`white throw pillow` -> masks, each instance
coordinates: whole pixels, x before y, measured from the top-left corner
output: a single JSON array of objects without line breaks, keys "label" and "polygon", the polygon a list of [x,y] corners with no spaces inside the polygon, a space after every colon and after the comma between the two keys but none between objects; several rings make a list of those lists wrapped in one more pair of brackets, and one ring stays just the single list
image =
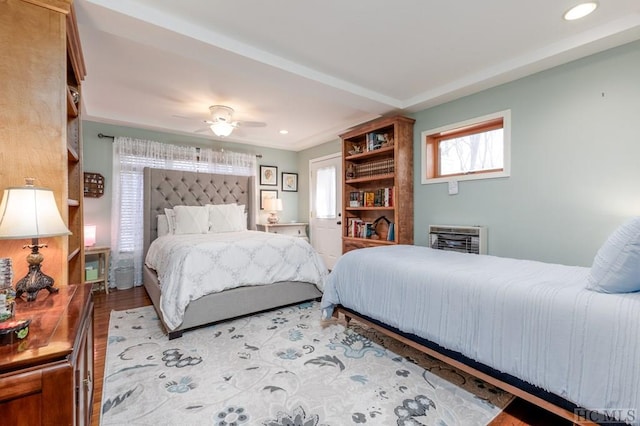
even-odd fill
[{"label": "white throw pillow", "polygon": [[587,288],[593,290],[605,293],[626,293],[640,291],[640,217],[636,217],[623,224],[612,233],[597,253],[589,274]]},{"label": "white throw pillow", "polygon": [[174,234],[175,232],[175,213],[173,209],[170,209],[166,208],[164,209],[168,224],[168,228],[169,234]]},{"label": "white throw pillow", "polygon": [[169,225],[167,215],[158,215],[157,218],[157,236],[160,237],[164,236],[169,234]]},{"label": "white throw pillow", "polygon": [[237,232],[247,230],[247,225],[244,210],[244,205],[239,206],[235,204],[228,204],[208,205],[209,209],[209,214],[210,232],[214,233],[231,232]]},{"label": "white throw pillow", "polygon": [[175,213],[175,234],[198,234],[207,233],[209,228],[209,213],[206,206],[175,206],[173,209]]}]

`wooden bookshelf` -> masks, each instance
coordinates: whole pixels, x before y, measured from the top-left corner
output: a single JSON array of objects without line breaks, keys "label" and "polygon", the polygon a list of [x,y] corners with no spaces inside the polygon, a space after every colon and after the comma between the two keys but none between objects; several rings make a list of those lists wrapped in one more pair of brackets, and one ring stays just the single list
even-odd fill
[{"label": "wooden bookshelf", "polygon": [[[342,142],[344,180],[343,189],[343,230],[343,253],[354,249],[391,244],[413,244],[413,125],[416,120],[401,116],[394,116],[377,119],[354,128],[340,135]],[[378,234],[371,225],[382,216],[393,225],[393,236],[389,237],[389,230],[382,226]]]},{"label": "wooden bookshelf", "polygon": [[66,27],[67,67],[66,71],[67,141],[67,158],[68,198],[67,206],[68,210],[68,227],[72,233],[68,238],[68,281],[75,284],[84,282],[85,265],[83,229],[83,211],[84,181],[82,148],[81,85],[86,75],[86,71],[79,37],[74,9],[72,7],[66,18]]}]

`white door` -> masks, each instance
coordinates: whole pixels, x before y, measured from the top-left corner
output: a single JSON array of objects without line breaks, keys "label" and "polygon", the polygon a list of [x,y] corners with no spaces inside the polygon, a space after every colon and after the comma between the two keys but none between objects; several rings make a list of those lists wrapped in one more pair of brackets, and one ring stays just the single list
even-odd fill
[{"label": "white door", "polygon": [[342,253],[341,213],[342,209],[342,162],[341,153],[310,160],[309,168],[310,172],[310,215],[309,219],[311,243],[314,248],[322,257],[328,269],[332,269],[335,263]]}]

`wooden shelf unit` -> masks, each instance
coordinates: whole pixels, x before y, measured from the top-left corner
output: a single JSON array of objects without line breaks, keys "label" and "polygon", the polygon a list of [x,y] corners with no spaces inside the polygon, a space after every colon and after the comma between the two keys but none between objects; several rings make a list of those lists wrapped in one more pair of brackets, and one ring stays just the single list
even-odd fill
[{"label": "wooden shelf unit", "polygon": [[88,267],[93,262],[97,263],[97,276],[90,280],[86,275],[86,269],[85,272],[85,283],[92,286],[92,290],[98,286],[98,290],[103,289],[107,295],[109,293],[108,282],[110,250],[110,247],[99,246],[85,247],[85,265]]},{"label": "wooden shelf unit", "polygon": [[[413,244],[413,129],[414,119],[402,116],[380,118],[356,127],[340,135],[342,142],[343,168],[344,172],[342,226],[343,253],[354,249],[391,244]],[[352,235],[349,228],[354,220],[361,220],[363,224],[371,223],[383,215],[394,225],[394,238],[390,242],[383,238],[364,238]],[[357,206],[351,206],[351,193],[375,192],[385,188],[391,188],[391,204],[374,206],[366,206],[362,203]],[[370,142],[373,134],[384,135],[385,142],[375,149]]]},{"label": "wooden shelf unit", "polygon": [[[73,6],[66,18],[67,60],[67,70],[66,74],[67,88],[66,92],[67,118],[67,145],[68,205],[68,227],[72,233],[68,240],[68,279],[70,283],[84,283],[85,265],[83,230],[84,231],[83,211],[84,177],[82,162],[81,84],[86,75],[86,71],[80,43],[75,14]],[[73,97],[75,91],[78,95]]]}]

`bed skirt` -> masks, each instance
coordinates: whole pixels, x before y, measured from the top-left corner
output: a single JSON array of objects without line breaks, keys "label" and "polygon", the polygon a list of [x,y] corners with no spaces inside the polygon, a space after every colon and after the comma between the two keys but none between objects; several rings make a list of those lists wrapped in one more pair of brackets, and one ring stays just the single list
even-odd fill
[{"label": "bed skirt", "polygon": [[315,299],[319,299],[322,295],[315,284],[303,282],[279,282],[267,285],[240,287],[217,293],[209,294],[191,302],[185,310],[184,319],[181,325],[173,330],[168,329],[164,321],[160,307],[161,292],[155,271],[145,266],[144,271],[144,286],[155,308],[157,313],[169,335],[169,339],[180,337],[184,331],[201,326],[246,315],[260,312]]}]

